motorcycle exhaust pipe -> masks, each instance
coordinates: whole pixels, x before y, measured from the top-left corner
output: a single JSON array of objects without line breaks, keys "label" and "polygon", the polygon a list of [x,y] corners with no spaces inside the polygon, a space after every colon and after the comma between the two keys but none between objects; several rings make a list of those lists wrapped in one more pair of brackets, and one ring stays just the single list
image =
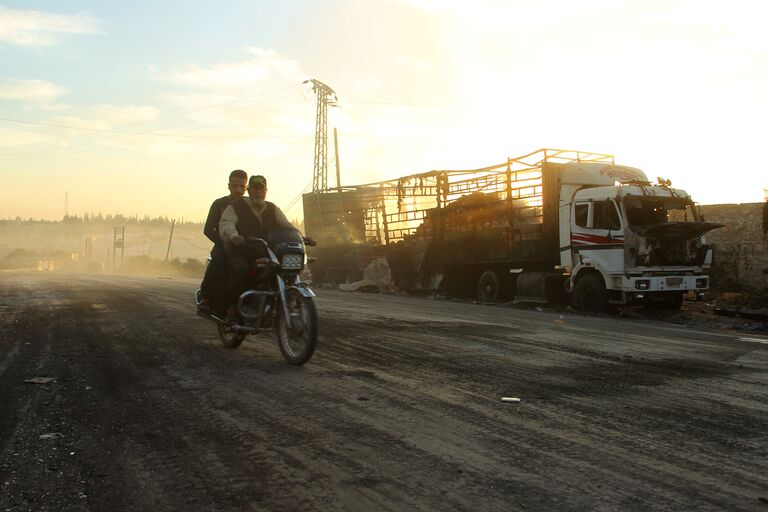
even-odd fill
[{"label": "motorcycle exhaust pipe", "polygon": [[216,315],[215,313],[198,310],[197,315],[205,319],[210,320],[214,322],[224,324],[228,324],[225,320]]}]

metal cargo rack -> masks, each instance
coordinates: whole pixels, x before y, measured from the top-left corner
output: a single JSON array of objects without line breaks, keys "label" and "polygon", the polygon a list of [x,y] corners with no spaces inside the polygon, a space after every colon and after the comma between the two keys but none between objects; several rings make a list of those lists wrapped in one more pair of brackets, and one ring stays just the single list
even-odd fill
[{"label": "metal cargo rack", "polygon": [[[307,232],[315,234],[322,243],[334,245],[360,243],[380,246],[398,242],[415,235],[427,238],[435,237],[439,228],[442,234],[473,229],[480,223],[493,224],[493,219],[485,219],[482,214],[473,214],[470,218],[459,215],[439,215],[461,207],[461,201],[471,207],[473,199],[483,203],[479,210],[492,210],[502,208],[520,224],[539,225],[543,223],[543,168],[546,163],[600,162],[614,164],[613,155],[589,152],[545,148],[489,167],[467,170],[436,170],[380,182],[351,186],[304,195],[304,209]],[[429,222],[433,218],[441,218],[440,222]]]}]

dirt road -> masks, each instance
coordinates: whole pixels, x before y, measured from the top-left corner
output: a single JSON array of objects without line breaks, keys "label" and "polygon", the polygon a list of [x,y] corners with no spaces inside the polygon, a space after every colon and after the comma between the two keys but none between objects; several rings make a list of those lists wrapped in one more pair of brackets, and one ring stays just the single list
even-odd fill
[{"label": "dirt road", "polygon": [[[500,510],[768,510],[768,337],[757,335],[687,329],[667,323],[579,316],[413,298],[318,291],[322,335],[314,358],[302,369],[285,364],[271,335],[249,338],[237,351],[220,346],[213,325],[193,315],[194,280],[3,273],[0,277],[0,510],[140,511],[345,510],[355,511]],[[46,383],[24,382],[37,377],[56,379]],[[501,402],[501,397],[520,397],[520,402]]]}]

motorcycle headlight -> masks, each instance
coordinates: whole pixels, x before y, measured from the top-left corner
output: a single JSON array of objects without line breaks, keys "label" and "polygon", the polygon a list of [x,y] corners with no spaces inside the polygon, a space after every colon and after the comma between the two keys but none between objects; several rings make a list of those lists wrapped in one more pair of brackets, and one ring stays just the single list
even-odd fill
[{"label": "motorcycle headlight", "polygon": [[281,268],[289,270],[299,270],[303,268],[304,264],[304,260],[303,255],[295,254],[287,254],[282,257],[281,264]]}]

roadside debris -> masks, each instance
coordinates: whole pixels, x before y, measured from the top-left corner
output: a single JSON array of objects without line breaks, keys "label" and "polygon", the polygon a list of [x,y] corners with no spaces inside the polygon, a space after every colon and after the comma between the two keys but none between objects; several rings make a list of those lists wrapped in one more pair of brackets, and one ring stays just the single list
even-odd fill
[{"label": "roadside debris", "polygon": [[52,432],[54,433],[49,433],[40,435],[38,439],[44,440],[51,439],[64,438],[63,434],[56,432]]},{"label": "roadside debris", "polygon": [[372,293],[380,293],[380,288],[374,283],[367,280],[361,280],[352,283],[342,284],[338,284],[338,289],[342,291],[354,291]]},{"label": "roadside debris", "polygon": [[634,319],[646,320],[647,316],[640,312],[638,308],[628,307],[624,307],[619,311],[618,316],[620,317]]},{"label": "roadside debris", "polygon": [[36,377],[24,380],[24,383],[41,384],[46,384],[57,381],[56,380],[56,378],[52,377]]},{"label": "roadside debris", "polygon": [[338,289],[342,291],[355,291],[373,293],[389,292],[393,291],[393,284],[390,266],[386,258],[381,257],[371,261],[363,271],[363,279],[352,283],[342,283],[338,285]]},{"label": "roadside debris", "polygon": [[768,339],[758,338],[743,337],[739,338],[740,341],[744,341],[754,343],[768,344]]},{"label": "roadside debris", "polygon": [[521,399],[517,397],[502,397],[501,400],[503,402],[517,403],[521,401]]},{"label": "roadside debris", "polygon": [[734,317],[762,321],[768,321],[768,310],[755,310],[737,309],[715,308],[714,313],[721,316]]}]

